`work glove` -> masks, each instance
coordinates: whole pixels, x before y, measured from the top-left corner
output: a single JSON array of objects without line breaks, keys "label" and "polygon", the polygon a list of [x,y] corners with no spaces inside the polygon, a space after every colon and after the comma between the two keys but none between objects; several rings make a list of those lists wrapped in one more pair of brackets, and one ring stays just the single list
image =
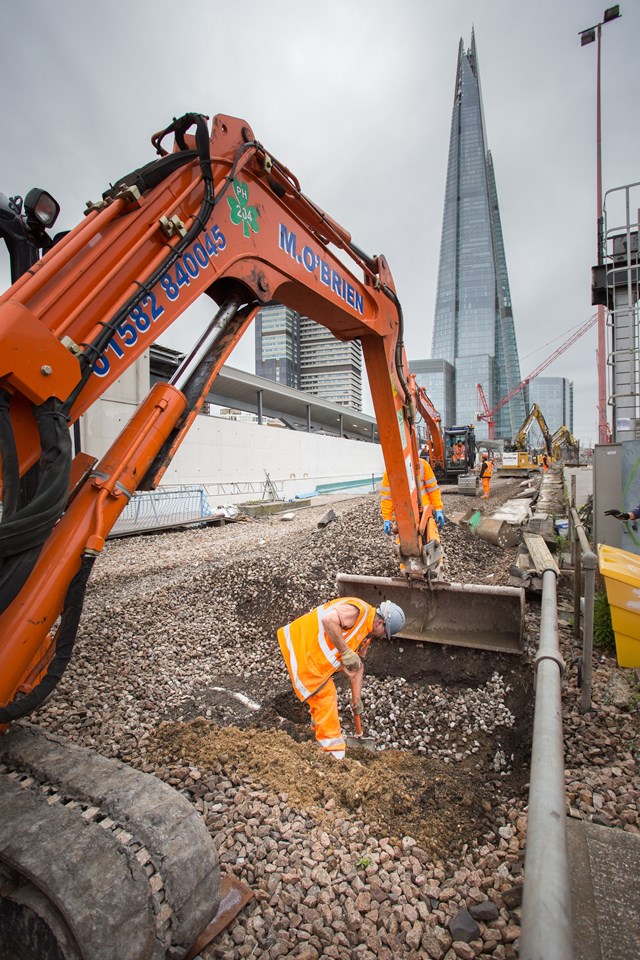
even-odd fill
[{"label": "work glove", "polygon": [[356,714],[363,714],[363,704],[362,697],[358,696],[353,706],[353,712]]},{"label": "work glove", "polygon": [[616,509],[613,509],[605,511],[604,516],[612,516],[621,521],[627,519],[627,514],[620,511]]},{"label": "work glove", "polygon": [[355,673],[361,667],[361,660],[357,653],[351,649],[347,649],[341,656],[341,661],[343,668],[345,668],[348,673]]},{"label": "work glove", "polygon": [[389,520],[385,520],[383,524],[383,530],[386,535],[392,534],[391,533],[391,521]]},{"label": "work glove", "polygon": [[444,514],[442,510],[436,510],[435,515],[437,525],[442,529],[445,524],[445,518]]}]

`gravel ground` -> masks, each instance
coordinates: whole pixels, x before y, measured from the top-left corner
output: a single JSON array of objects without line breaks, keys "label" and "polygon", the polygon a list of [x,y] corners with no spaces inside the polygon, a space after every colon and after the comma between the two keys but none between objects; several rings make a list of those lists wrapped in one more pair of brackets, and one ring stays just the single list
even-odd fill
[{"label": "gravel ground", "polygon": [[[403,676],[389,667],[398,652],[372,649],[365,685],[367,731],[385,748],[373,754],[354,749],[341,764],[321,754],[311,739],[306,709],[294,698],[275,638],[276,628],[333,595],[335,574],[396,575],[390,540],[383,535],[375,496],[332,502],[337,519],[319,530],[327,504],[298,510],[291,521],[275,518],[109,542],[92,575],[74,659],[51,701],[32,720],[111,757],[122,759],[167,781],[193,801],[215,838],[223,870],[251,885],[253,900],[201,956],[357,960],[517,957],[532,713],[532,656],[539,632],[539,597],[527,600],[525,656],[517,658],[426,645],[420,665]],[[576,648],[570,624],[572,578],[563,573],[558,584],[561,646],[568,665],[564,696],[566,782],[569,814],[638,833],[639,784],[638,675],[617,669],[614,657],[595,656],[592,714],[580,715]],[[506,584],[516,554],[469,536],[449,522],[443,534],[448,579],[467,583]],[[491,487],[494,504],[514,494],[519,482],[498,480]],[[466,510],[470,500],[444,490],[446,513]],[[346,688],[340,689],[342,716],[347,729]]]}]

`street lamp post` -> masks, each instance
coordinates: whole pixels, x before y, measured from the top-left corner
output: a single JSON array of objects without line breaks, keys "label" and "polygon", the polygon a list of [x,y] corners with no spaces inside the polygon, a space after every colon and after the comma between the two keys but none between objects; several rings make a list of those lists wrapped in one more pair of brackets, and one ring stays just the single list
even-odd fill
[{"label": "street lamp post", "polygon": [[[603,25],[621,16],[618,4],[605,10],[602,22],[584,30],[580,31],[581,45],[584,46],[597,40],[596,116],[596,172],[597,212],[597,263],[601,266],[603,257],[602,242],[603,210],[602,201],[601,117],[601,31]],[[601,444],[610,442],[611,437],[607,422],[606,336],[605,327],[605,305],[599,304],[597,308],[598,318],[598,439]]]}]

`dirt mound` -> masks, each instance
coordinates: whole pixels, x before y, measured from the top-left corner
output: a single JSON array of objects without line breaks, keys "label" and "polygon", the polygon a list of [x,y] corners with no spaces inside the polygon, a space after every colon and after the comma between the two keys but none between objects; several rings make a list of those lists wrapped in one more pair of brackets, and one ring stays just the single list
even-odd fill
[{"label": "dirt mound", "polygon": [[425,850],[445,858],[472,841],[488,827],[489,792],[477,770],[458,765],[454,770],[437,761],[395,750],[380,751],[374,754],[355,748],[345,760],[339,762],[321,753],[314,743],[296,743],[284,732],[228,727],[220,728],[200,719],[189,723],[164,723],[149,745],[149,758],[163,764],[175,762],[197,766],[203,775],[224,768],[225,772],[248,774],[264,787],[288,796],[288,804],[310,814],[327,827],[343,817],[354,815],[368,824],[377,836],[398,839],[409,835]]}]

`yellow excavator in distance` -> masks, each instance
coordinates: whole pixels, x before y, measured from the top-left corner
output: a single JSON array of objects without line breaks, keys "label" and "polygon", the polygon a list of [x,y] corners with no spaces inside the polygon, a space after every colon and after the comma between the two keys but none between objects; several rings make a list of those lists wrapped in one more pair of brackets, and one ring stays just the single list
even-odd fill
[{"label": "yellow excavator in distance", "polygon": [[527,438],[530,430],[534,422],[536,422],[541,432],[545,446],[547,455],[553,459],[552,438],[547,423],[538,404],[534,403],[531,407],[527,416],[516,436],[515,443],[516,450],[522,451],[527,449]]}]

